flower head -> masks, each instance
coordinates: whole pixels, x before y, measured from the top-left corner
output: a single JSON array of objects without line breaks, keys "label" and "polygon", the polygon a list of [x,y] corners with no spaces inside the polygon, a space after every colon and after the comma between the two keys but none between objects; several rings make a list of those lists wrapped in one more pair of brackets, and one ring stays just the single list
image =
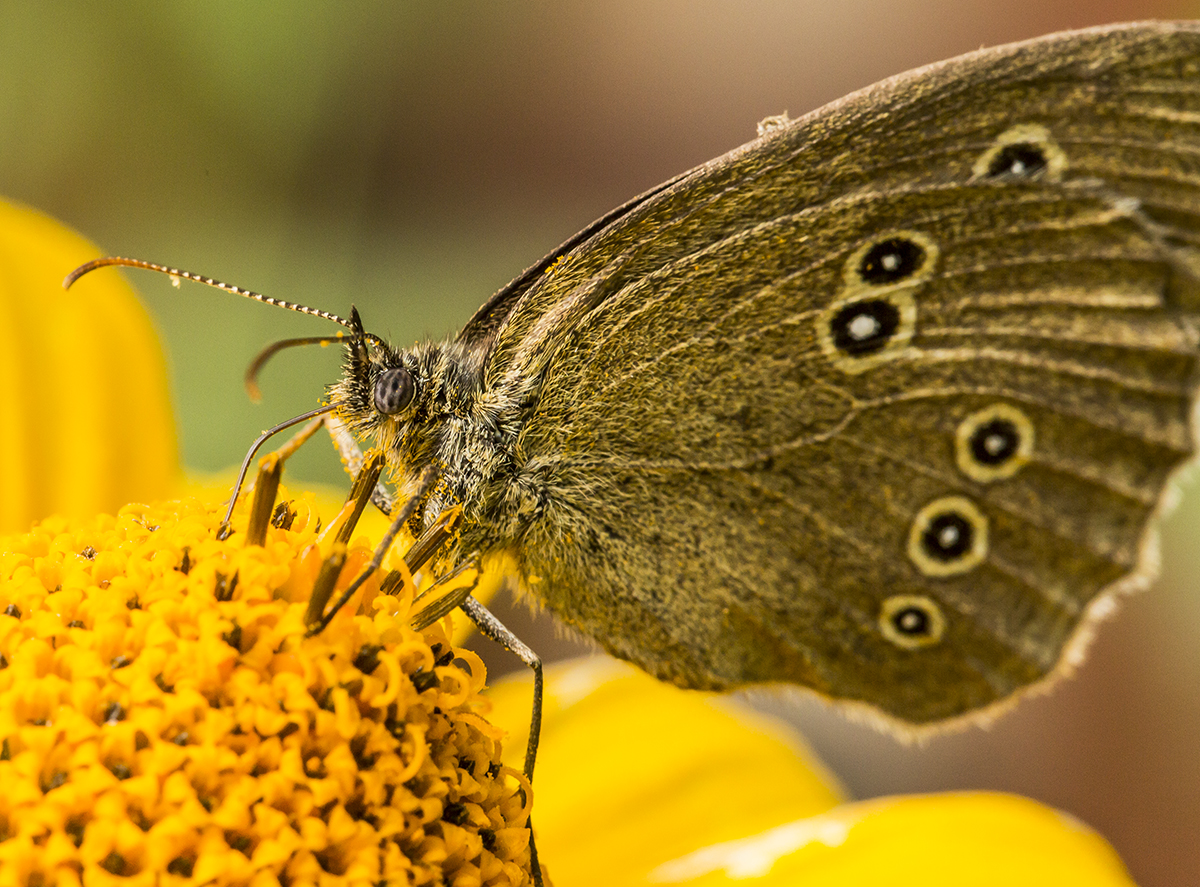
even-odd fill
[{"label": "flower head", "polygon": [[[308,638],[304,610],[324,559],[314,514],[303,504],[278,510],[263,545],[247,545],[241,532],[221,540],[217,508],[194,501],[127,508],[89,521],[47,520],[26,534],[5,539],[0,560],[0,814],[0,885],[65,884],[518,884],[528,882],[528,787],[519,773],[500,764],[500,731],[480,717],[484,666],[473,653],[452,646],[441,623],[421,634],[408,627],[412,591],[381,595],[379,581],[367,581],[358,614],[343,610],[325,631]],[[340,586],[346,586],[371,553],[362,539],[348,548]]]}]

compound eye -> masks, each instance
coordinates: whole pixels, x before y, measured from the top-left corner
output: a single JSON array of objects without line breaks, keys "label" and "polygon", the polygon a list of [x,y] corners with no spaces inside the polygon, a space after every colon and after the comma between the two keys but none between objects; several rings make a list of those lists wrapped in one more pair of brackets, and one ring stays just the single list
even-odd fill
[{"label": "compound eye", "polygon": [[404,410],[412,401],[415,387],[411,372],[401,367],[386,370],[376,380],[374,392],[374,403],[377,410],[386,415],[395,415]]}]

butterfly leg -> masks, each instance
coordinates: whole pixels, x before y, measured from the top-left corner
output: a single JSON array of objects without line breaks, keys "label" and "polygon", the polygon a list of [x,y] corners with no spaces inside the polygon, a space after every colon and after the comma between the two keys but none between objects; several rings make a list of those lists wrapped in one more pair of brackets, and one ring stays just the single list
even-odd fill
[{"label": "butterfly leg", "polygon": [[520,661],[532,670],[534,678],[533,699],[530,728],[524,763],[524,775],[532,781],[538,746],[542,713],[543,681],[543,670],[541,658],[473,597],[466,597],[461,606],[463,611],[479,629],[482,634],[517,656]]},{"label": "butterfly leg", "polygon": [[[419,482],[417,492],[407,500],[395,515],[389,528],[377,545],[370,561],[329,610],[325,611],[323,601],[310,607],[309,635],[317,634],[326,627],[338,611],[373,573],[379,569],[384,557],[402,528],[409,520],[437,479],[437,471],[432,467],[426,469]],[[365,504],[365,489],[357,493],[355,520]],[[374,478],[366,478],[363,484],[356,483],[356,488],[363,487],[369,482],[373,490],[377,488]]]},{"label": "butterfly leg", "polygon": [[[532,783],[533,775],[540,735],[543,700],[543,671],[541,658],[480,603],[469,595],[461,605],[462,610],[484,635],[518,657],[527,666],[532,670],[534,678],[533,697],[530,721],[530,730],[527,744],[523,771],[526,778]],[[534,840],[533,825],[531,819],[528,824],[530,831],[531,864],[535,885],[541,887],[542,881],[539,861]]]},{"label": "butterfly leg", "polygon": [[[485,637],[499,644],[515,655],[533,671],[534,687],[529,731],[523,770],[525,776],[531,785],[540,736],[543,702],[543,671],[541,658],[471,595],[477,582],[436,600],[413,618],[412,627],[420,630],[459,606]],[[456,509],[441,516],[416,542],[405,557],[406,567],[415,572],[434,555],[456,532],[461,514]],[[529,821],[531,864],[535,886],[542,887],[541,871],[531,821]],[[477,555],[471,555],[436,583],[434,588],[453,579],[466,569],[477,566]]]},{"label": "butterfly leg", "polygon": [[[541,658],[470,594],[477,585],[477,581],[469,586],[456,590],[421,610],[413,618],[413,627],[419,630],[431,624],[458,606],[484,635],[515,655],[534,672],[534,690],[530,732],[527,745],[523,771],[527,779],[532,780],[540,734],[543,686],[543,671]],[[455,508],[444,514],[418,539],[405,557],[406,566],[415,573],[456,533],[461,513]],[[451,581],[467,569],[478,567],[478,555],[473,553],[416,600],[426,597],[438,587]]]},{"label": "butterfly leg", "polygon": [[[437,600],[413,616],[412,625],[418,631],[433,623],[458,606],[484,635],[515,655],[534,673],[534,686],[530,733],[527,745],[523,771],[527,779],[532,780],[540,734],[543,687],[543,670],[541,658],[477,600],[470,595],[479,580]],[[405,557],[406,566],[414,573],[435,554],[446,541],[453,537],[459,523],[460,513],[455,509],[441,516],[416,542]],[[467,569],[477,568],[478,558],[473,554],[465,559],[447,575],[439,579],[432,588],[421,594],[416,600],[426,597],[439,587],[451,581]]]},{"label": "butterfly leg", "polygon": [[[362,468],[364,457],[356,439],[341,420],[334,413],[328,413],[323,418],[323,423],[337,451],[348,474],[353,478],[358,476]],[[371,500],[383,514],[390,516],[396,505],[397,496],[385,487],[382,483],[378,483],[371,495]]]}]

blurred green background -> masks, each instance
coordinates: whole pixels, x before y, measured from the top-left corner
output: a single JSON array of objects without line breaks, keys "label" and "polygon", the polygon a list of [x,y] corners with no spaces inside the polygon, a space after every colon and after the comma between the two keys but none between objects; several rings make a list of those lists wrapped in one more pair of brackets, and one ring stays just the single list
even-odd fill
[{"label": "blurred green background", "polygon": [[[398,342],[449,334],[496,289],[582,226],[632,195],[750,139],[758,119],[787,110],[794,116],[890,74],[978,47],[1101,22],[1200,14],[1194,5],[1175,3],[918,0],[775,2],[430,3],[184,2],[115,1],[0,5],[0,192],[62,218],[111,252],[170,263],[283,298],[344,313],[355,303],[371,329]],[[1019,791],[1070,811],[1105,833],[1145,887],[1200,883],[1200,578],[1200,487],[1188,483],[1181,508],[1165,525],[1163,579],[1103,628],[1088,665],[1053,694],[1028,701],[989,731],[973,730],[914,750],[840,718],[811,700],[790,704],[788,711],[856,795],[988,786]],[[250,405],[241,389],[242,368],[263,344],[276,338],[332,331],[330,325],[191,285],[174,291],[165,278],[132,274],[167,342],[185,461],[195,469],[218,469],[237,461],[260,429],[312,407],[337,370],[334,348],[285,353],[263,376],[264,404]],[[565,652],[546,616],[531,622],[521,611],[506,616],[536,649]],[[328,447],[309,446],[291,471],[309,478],[337,479],[340,468]],[[488,655],[497,670],[511,661]]]}]

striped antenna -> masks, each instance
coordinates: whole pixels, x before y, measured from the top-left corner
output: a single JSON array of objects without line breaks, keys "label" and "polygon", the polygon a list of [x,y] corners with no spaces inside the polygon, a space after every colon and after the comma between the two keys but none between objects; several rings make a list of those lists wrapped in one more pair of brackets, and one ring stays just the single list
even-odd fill
[{"label": "striped antenna", "polygon": [[82,276],[98,268],[110,266],[119,266],[151,270],[169,275],[175,284],[180,278],[199,282],[222,290],[267,304],[332,321],[361,334],[361,328],[356,329],[351,322],[333,313],[270,297],[207,277],[171,267],[136,259],[120,257],[108,257],[94,260],[82,265],[67,275],[63,282],[64,289],[68,289]]}]

